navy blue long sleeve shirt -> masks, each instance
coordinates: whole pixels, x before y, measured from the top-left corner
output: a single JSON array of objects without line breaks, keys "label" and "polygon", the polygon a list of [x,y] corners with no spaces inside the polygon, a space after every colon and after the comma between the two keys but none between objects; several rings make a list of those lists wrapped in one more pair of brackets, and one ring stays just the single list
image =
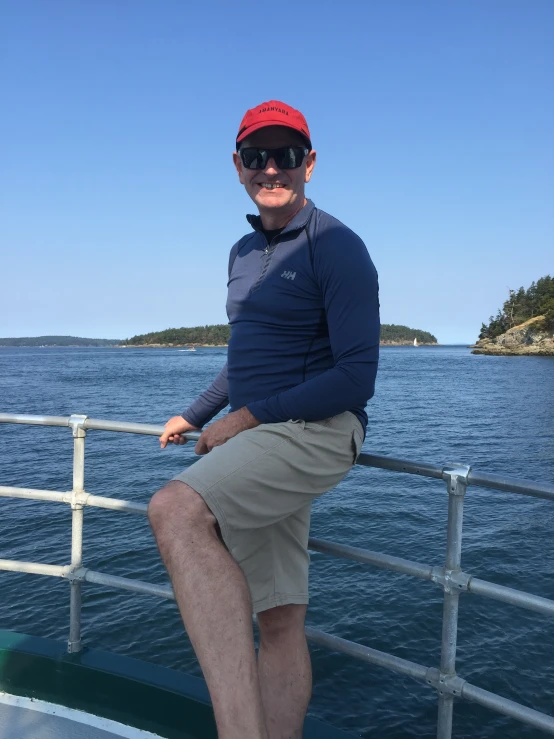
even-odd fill
[{"label": "navy blue long sleeve shirt", "polygon": [[373,396],[378,360],[380,330],[377,274],[366,248],[360,238],[340,222],[309,202],[268,245],[259,216],[247,216],[254,230],[235,244],[230,254],[227,310],[231,331],[227,363],[210,387],[183,413],[183,417],[195,426],[201,427],[229,403],[232,411],[246,406],[261,424],[294,419],[319,420],[350,410],[359,418],[365,430],[367,424],[366,403]]}]

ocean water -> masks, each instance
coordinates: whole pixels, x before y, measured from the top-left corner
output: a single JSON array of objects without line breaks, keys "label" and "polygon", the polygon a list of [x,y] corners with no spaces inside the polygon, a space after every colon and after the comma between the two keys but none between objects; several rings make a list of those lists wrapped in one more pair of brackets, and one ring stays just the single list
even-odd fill
[{"label": "ocean water", "polygon": [[[473,356],[465,347],[383,348],[375,398],[368,404],[369,424],[364,451],[429,462],[460,461],[488,471],[552,483],[554,476],[554,358]],[[86,414],[92,417],[161,424],[184,409],[207,385],[225,361],[225,349],[199,349],[195,354],[168,349],[4,349],[0,349],[0,412],[54,415]],[[439,665],[443,592],[433,584],[316,553],[312,554],[309,625],[428,666]],[[336,489],[315,502],[311,535],[433,564],[444,563],[447,499],[444,482],[357,466]],[[478,685],[548,713],[554,713],[554,625],[551,618],[465,593],[461,596],[457,668],[461,676]],[[554,598],[554,502],[470,487],[466,496],[462,564],[465,571],[494,582]],[[434,737],[436,729],[436,692],[427,686],[320,648],[312,648],[314,691],[310,714],[367,738]],[[173,603],[85,583],[83,590],[83,639],[86,644],[196,674],[201,674]],[[89,431],[86,442],[85,488],[90,493],[145,502],[158,487],[196,459],[192,444],[160,451],[157,438]],[[91,509],[85,511],[84,562],[94,570],[161,583],[168,582],[145,518]],[[70,429],[1,425],[0,430],[0,484],[54,490],[71,489],[72,439]],[[70,554],[70,511],[67,505],[0,498],[0,558],[67,564]],[[63,640],[67,639],[69,594],[67,583],[53,578],[1,572],[0,627]],[[545,736],[541,732],[461,700],[455,704],[454,737],[512,738]]]}]

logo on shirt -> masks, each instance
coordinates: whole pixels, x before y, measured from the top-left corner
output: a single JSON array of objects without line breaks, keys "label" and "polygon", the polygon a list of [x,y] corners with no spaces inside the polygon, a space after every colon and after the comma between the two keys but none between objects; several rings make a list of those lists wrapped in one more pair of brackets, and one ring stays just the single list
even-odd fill
[{"label": "logo on shirt", "polygon": [[294,280],[296,276],[296,272],[289,271],[285,270],[281,275],[281,277],[286,279],[293,280]]}]

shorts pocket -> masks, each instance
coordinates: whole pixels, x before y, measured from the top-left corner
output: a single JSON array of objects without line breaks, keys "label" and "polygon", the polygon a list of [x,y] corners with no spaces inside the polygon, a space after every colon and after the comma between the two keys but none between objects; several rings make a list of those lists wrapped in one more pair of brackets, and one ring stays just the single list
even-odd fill
[{"label": "shorts pocket", "polygon": [[295,435],[297,435],[301,432],[305,430],[306,426],[306,421],[302,419],[290,419],[286,422],[284,422],[285,426],[288,430],[292,430]]},{"label": "shorts pocket", "polygon": [[352,442],[353,460],[353,464],[355,464],[361,452],[363,442],[363,438],[360,430],[356,428],[352,434]]}]

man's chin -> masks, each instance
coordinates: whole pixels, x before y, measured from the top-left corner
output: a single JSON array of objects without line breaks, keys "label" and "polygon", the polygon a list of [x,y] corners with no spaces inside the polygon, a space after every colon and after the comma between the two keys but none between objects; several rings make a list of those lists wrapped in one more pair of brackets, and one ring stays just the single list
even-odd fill
[{"label": "man's chin", "polygon": [[259,209],[276,211],[289,209],[294,203],[294,199],[268,196],[263,193],[259,193],[254,197],[254,201]]}]

